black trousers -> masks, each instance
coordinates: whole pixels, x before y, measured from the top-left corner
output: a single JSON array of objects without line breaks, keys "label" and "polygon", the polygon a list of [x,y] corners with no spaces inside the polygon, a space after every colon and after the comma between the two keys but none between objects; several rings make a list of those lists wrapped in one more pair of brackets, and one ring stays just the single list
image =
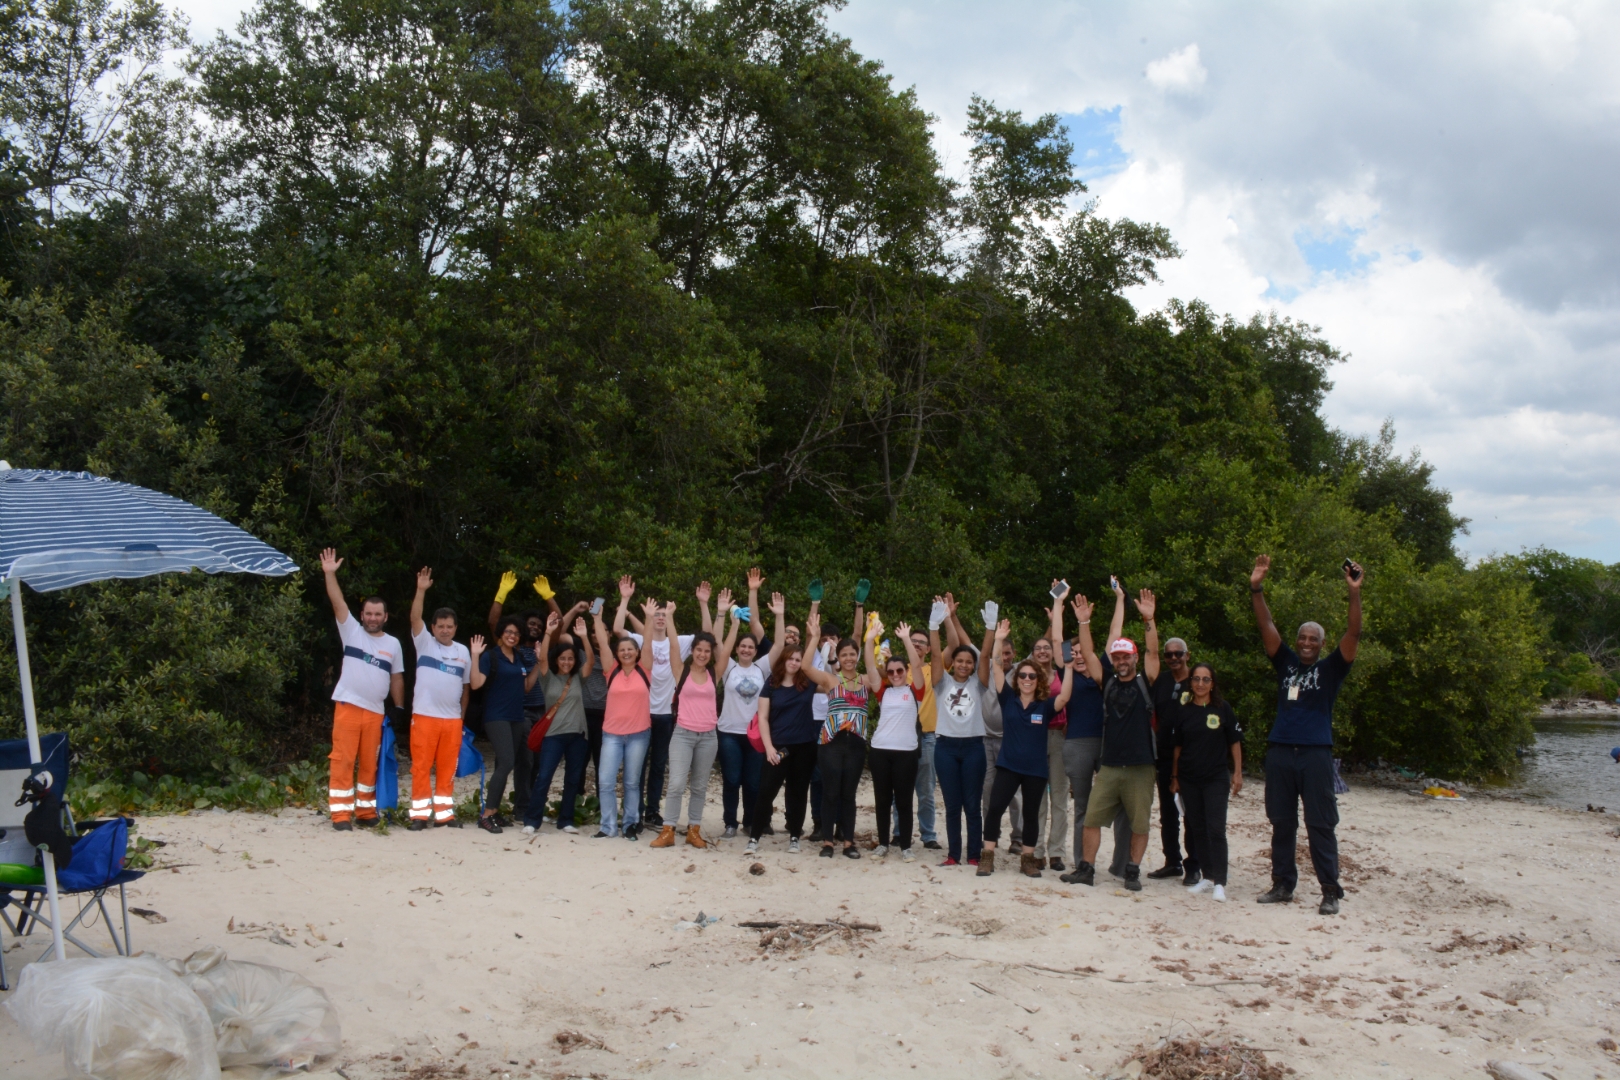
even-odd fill
[{"label": "black trousers", "polygon": [[869,767],[872,775],[876,805],[878,844],[886,846],[890,843],[891,806],[895,807],[897,819],[894,843],[903,850],[911,848],[915,803],[915,787],[920,764],[920,750],[895,750],[872,748],[869,753]]},{"label": "black trousers", "polygon": [[1199,872],[1201,864],[1191,834],[1190,823],[1187,827],[1186,854],[1184,859],[1180,842],[1183,825],[1170,784],[1174,769],[1173,758],[1156,762],[1156,772],[1161,822],[1161,838],[1166,864],[1172,866],[1182,866],[1186,873]]},{"label": "black trousers", "polygon": [[596,785],[599,804],[603,802],[599,769],[603,729],[605,721],[605,709],[585,709],[590,762],[593,774],[597,777]]},{"label": "black trousers", "polygon": [[650,743],[644,769],[641,791],[641,822],[662,821],[661,813],[668,769],[669,749],[675,726],[674,714],[653,714],[651,718],[651,730]]},{"label": "black trousers", "polygon": [[829,817],[823,821],[824,842],[829,843],[836,839],[848,844],[854,843],[857,791],[865,759],[866,741],[851,731],[840,731],[831,742],[819,746],[818,760],[823,786],[824,811]]},{"label": "black trousers", "polygon": [[1180,779],[1180,792],[1185,809],[1189,855],[1183,866],[1189,870],[1197,868],[1214,884],[1226,886],[1229,862],[1226,826],[1231,779],[1229,774],[1223,774],[1216,778],[1207,780]]},{"label": "black trousers", "polygon": [[1301,746],[1274,744],[1268,748],[1265,764],[1266,787],[1265,798],[1267,816],[1272,826],[1272,875],[1275,882],[1291,890],[1299,883],[1296,856],[1299,808],[1303,806],[1310,856],[1325,896],[1341,897],[1336,832],[1339,817],[1333,783],[1332,748],[1328,746]]},{"label": "black trousers", "polygon": [[993,846],[999,839],[1000,819],[1010,805],[1015,792],[1021,794],[1022,808],[1022,843],[1027,848],[1032,848],[1038,840],[1041,802],[1048,782],[1047,778],[1017,773],[997,765],[991,790],[990,801],[985,813],[983,839]]},{"label": "black trousers", "polygon": [[818,748],[814,742],[776,747],[782,761],[773,766],[767,757],[762,765],[758,792],[749,833],[751,839],[758,840],[772,817],[772,805],[778,792],[786,785],[786,822],[790,837],[798,838],[802,835],[811,776],[817,766]]}]

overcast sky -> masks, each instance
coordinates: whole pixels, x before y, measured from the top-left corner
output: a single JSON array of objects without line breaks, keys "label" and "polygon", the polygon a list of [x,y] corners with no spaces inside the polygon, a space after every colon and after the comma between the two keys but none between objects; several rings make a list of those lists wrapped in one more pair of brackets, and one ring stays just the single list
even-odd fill
[{"label": "overcast sky", "polygon": [[[1620,562],[1620,127],[1620,5],[1578,2],[1262,4],[852,0],[831,22],[933,112],[946,167],[959,175],[966,160],[965,109],[974,92],[1027,115],[1058,112],[1071,127],[1077,164],[1103,214],[1166,224],[1186,254],[1133,298],[1145,311],[1173,298],[1200,299],[1241,319],[1268,309],[1311,322],[1351,358],[1334,371],[1328,420],[1347,431],[1372,434],[1390,417],[1403,450],[1419,446],[1473,527],[1461,544],[1473,556],[1543,545]],[[244,5],[226,0],[186,0],[198,37],[232,23]]]}]

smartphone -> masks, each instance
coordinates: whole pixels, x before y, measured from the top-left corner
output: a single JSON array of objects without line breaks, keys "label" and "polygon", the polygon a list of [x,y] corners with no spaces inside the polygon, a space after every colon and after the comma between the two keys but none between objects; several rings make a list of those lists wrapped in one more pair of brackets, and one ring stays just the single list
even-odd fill
[{"label": "smartphone", "polygon": [[1124,590],[1117,576],[1110,575],[1110,590]]},{"label": "smartphone", "polygon": [[1350,575],[1352,580],[1359,581],[1361,576],[1360,572],[1356,569],[1351,559],[1347,557],[1342,564],[1343,570]]},{"label": "smartphone", "polygon": [[588,612],[593,616],[599,616],[603,611],[605,600],[603,597],[598,597],[593,600]]},{"label": "smartphone", "polygon": [[1067,581],[1060,579],[1059,583],[1051,588],[1050,594],[1054,599],[1063,595],[1067,592],[1069,587]]}]

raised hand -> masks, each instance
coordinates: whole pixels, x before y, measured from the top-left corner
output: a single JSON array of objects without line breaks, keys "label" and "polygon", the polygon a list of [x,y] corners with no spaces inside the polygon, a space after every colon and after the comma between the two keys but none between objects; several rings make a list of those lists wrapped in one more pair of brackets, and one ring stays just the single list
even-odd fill
[{"label": "raised hand", "polygon": [[1002,619],[997,623],[995,631],[995,641],[998,645],[1007,639],[1010,634],[1010,620],[1006,619]]},{"label": "raised hand", "polygon": [[577,640],[581,641],[585,640],[587,629],[584,618],[575,618],[573,625],[573,633]]},{"label": "raised hand", "polygon": [[1364,573],[1360,564],[1351,560],[1348,567],[1344,569],[1344,575],[1348,586],[1353,590],[1358,590],[1361,586],[1364,579]]},{"label": "raised hand", "polygon": [[1071,607],[1079,621],[1083,623],[1090,621],[1095,606],[1082,594],[1077,594],[1071,602]]},{"label": "raised hand", "polygon": [[419,571],[417,577],[417,588],[419,592],[425,592],[432,587],[433,581],[431,568],[424,566]]},{"label": "raised hand", "polygon": [[1059,579],[1053,579],[1050,588],[1056,605],[1060,605],[1071,589],[1066,582]]},{"label": "raised hand", "polygon": [[949,616],[953,618],[956,616],[957,612],[958,603],[951,592],[947,592],[943,598],[946,605]]},{"label": "raised hand", "polygon": [[756,591],[763,585],[765,578],[760,568],[758,566],[749,568],[747,572],[747,585],[750,591]]},{"label": "raised hand", "polygon": [[502,573],[494,601],[499,604],[504,604],[505,600],[517,583],[517,576],[515,572],[509,570]]},{"label": "raised hand", "polygon": [[1153,593],[1147,589],[1142,589],[1136,602],[1136,606],[1144,621],[1151,621],[1155,618],[1156,606],[1156,599]]},{"label": "raised hand", "polygon": [[546,633],[548,636],[555,635],[562,622],[561,615],[553,610],[548,616],[546,624]]},{"label": "raised hand", "polygon": [[344,561],[338,557],[335,549],[331,547],[321,550],[320,557],[321,568],[324,573],[335,574]]},{"label": "raised hand", "polygon": [[620,596],[622,600],[627,601],[633,596],[636,590],[635,584],[631,575],[626,574],[619,579],[618,586]]},{"label": "raised hand", "polygon": [[667,618],[668,617],[673,617],[677,607],[676,602],[671,601],[661,607]]},{"label": "raised hand", "polygon": [[733,595],[729,588],[722,588],[716,597],[717,606],[716,610],[717,614],[729,612],[732,605]]},{"label": "raised hand", "polygon": [[[806,618],[806,630],[807,640],[811,637],[820,637],[821,620],[819,612],[812,611]],[[775,606],[775,601],[780,598],[780,594],[774,594],[773,599],[773,610],[780,612],[780,608]]]},{"label": "raised hand", "polygon": [[707,604],[711,598],[712,594],[712,586],[709,581],[705,580],[699,583],[695,591],[696,598],[702,603]]},{"label": "raised hand", "polygon": [[1262,554],[1256,557],[1254,568],[1250,577],[1251,588],[1261,586],[1271,567],[1270,555]]},{"label": "raised hand", "polygon": [[868,621],[868,625],[864,636],[866,641],[872,641],[877,639],[883,633],[884,627],[880,616],[874,611]]},{"label": "raised hand", "polygon": [[655,613],[658,609],[658,602],[653,598],[649,597],[641,605],[644,615],[644,622],[649,630],[651,621]]},{"label": "raised hand", "polygon": [[485,639],[480,635],[473,635],[470,640],[469,648],[471,656],[475,659],[485,650]]},{"label": "raised hand", "polygon": [[550,585],[547,576],[542,574],[535,577],[531,583],[534,590],[542,599],[548,601],[554,599],[555,592]]},{"label": "raised hand", "polygon": [[1126,596],[1117,576],[1110,575],[1110,585],[1117,598],[1122,599]]},{"label": "raised hand", "polygon": [[903,640],[910,641],[911,628],[908,623],[902,621],[897,623],[895,627],[896,632]]},{"label": "raised hand", "polygon": [[770,602],[770,609],[779,621],[784,617],[785,609],[785,597],[780,592],[772,592]]}]

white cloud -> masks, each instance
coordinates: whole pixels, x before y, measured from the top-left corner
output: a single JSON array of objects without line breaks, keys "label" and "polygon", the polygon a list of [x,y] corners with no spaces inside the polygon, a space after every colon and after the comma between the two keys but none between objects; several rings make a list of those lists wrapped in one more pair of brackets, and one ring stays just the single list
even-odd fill
[{"label": "white cloud", "polygon": [[1162,90],[1192,90],[1202,86],[1206,81],[1208,73],[1200,61],[1198,44],[1194,43],[1148,64],[1145,70],[1145,76],[1150,84]]}]

